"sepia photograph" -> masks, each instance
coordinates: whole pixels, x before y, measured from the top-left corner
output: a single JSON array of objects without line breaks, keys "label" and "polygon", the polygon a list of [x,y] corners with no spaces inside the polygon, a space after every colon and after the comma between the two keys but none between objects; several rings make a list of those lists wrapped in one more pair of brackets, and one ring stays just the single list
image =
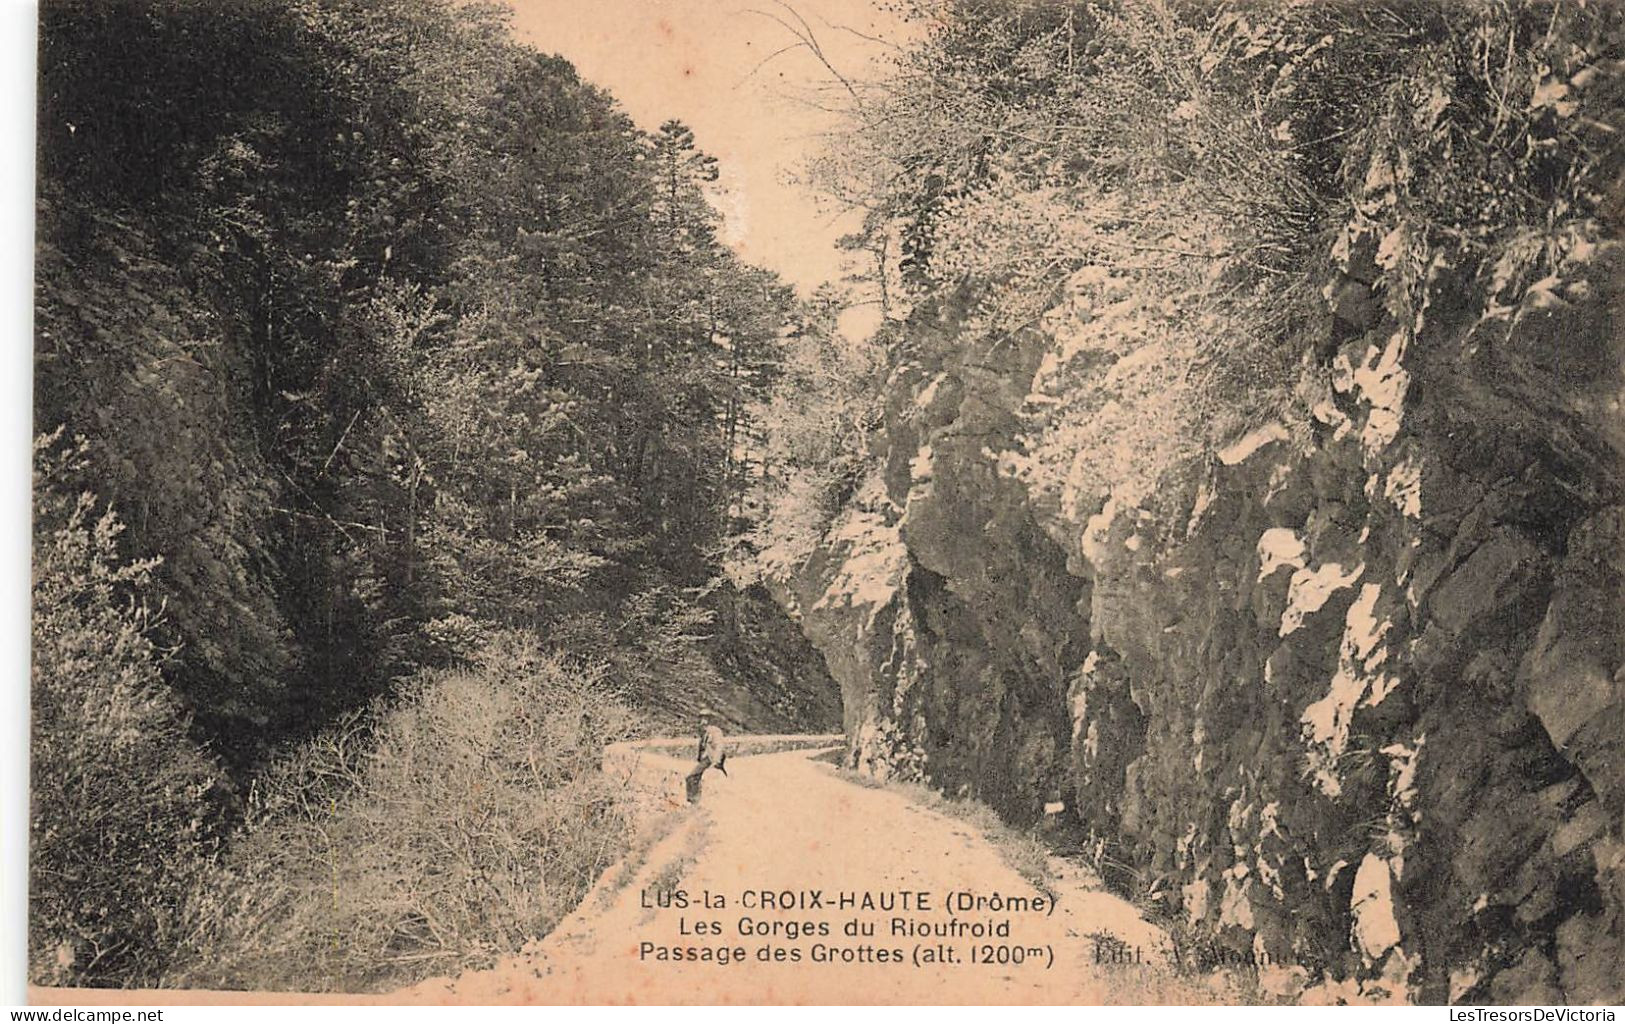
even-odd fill
[{"label": "sepia photograph", "polygon": [[27,707],[26,1000],[30,1005],[1544,1006],[1547,1020],[1612,1021],[1625,993],[1625,12],[1619,0],[39,0],[33,165],[31,499]]}]

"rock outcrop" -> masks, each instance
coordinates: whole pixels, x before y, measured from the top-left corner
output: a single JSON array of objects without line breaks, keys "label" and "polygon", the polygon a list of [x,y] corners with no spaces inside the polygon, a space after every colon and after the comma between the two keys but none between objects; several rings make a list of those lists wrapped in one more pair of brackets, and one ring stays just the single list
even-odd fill
[{"label": "rock outcrop", "polygon": [[1491,285],[1437,260],[1424,271],[1424,301],[1401,318],[1380,300],[1381,228],[1355,220],[1335,248],[1321,351],[1305,358],[1305,378],[1318,388],[1305,423],[1265,423],[1227,448],[1182,461],[1144,501],[1078,503],[1009,471],[1033,433],[1034,376],[1058,354],[1054,326],[980,340],[960,335],[950,312],[916,311],[910,330],[927,341],[893,374],[883,459],[805,566],[773,582],[841,686],[851,766],[980,797],[1019,825],[1062,817],[1113,876],[1208,938],[1272,964],[1303,967],[1313,998],[1586,1002],[1625,999],[1625,668],[1625,416],[1622,411],[1624,253],[1615,245],[1576,246],[1559,272],[1499,306]]}]

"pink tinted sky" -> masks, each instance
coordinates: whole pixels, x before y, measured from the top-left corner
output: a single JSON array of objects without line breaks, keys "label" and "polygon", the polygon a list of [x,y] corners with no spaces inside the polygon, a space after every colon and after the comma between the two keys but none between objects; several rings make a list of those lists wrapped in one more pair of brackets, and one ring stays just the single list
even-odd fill
[{"label": "pink tinted sky", "polygon": [[[771,55],[798,40],[768,14],[795,25],[793,13],[775,0],[508,0],[515,9],[515,31],[526,42],[572,61],[585,79],[610,91],[639,125],[650,130],[672,117],[692,127],[700,147],[719,159],[722,174],[716,199],[726,218],[725,237],[744,259],[775,270],[805,293],[842,273],[842,257],[832,243],[855,222],[817,204],[808,191],[790,181],[835,119],[805,102],[840,86],[814,56],[803,48]],[[831,62],[845,77],[864,78],[887,53],[887,47],[858,36],[897,37],[898,23],[873,0],[793,0],[794,11],[811,26]]]}]

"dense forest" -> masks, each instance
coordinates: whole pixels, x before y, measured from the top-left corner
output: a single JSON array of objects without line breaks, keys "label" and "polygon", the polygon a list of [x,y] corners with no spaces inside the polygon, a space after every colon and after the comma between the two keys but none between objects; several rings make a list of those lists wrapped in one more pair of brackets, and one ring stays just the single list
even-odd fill
[{"label": "dense forest", "polygon": [[829,726],[828,680],[761,594],[731,590],[718,571],[726,539],[742,529],[758,431],[750,411],[776,378],[785,345],[824,322],[772,274],[741,263],[719,241],[706,192],[718,169],[678,121],[646,133],[564,62],[513,43],[501,8],[436,0],[60,0],[42,5],[38,209],[31,974],[38,983],[366,988],[480,961],[547,930],[616,855],[628,821],[595,769],[602,743],[680,720],[707,703],[741,726]]}]

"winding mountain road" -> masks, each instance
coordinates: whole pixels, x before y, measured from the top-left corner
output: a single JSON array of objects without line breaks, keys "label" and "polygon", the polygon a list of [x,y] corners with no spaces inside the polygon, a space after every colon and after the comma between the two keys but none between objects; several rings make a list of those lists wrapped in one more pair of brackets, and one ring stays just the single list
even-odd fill
[{"label": "winding mountain road", "polygon": [[[1223,976],[1175,976],[1165,935],[1074,867],[1052,860],[1054,909],[959,914],[966,922],[1010,920],[1009,935],[989,938],[893,935],[893,917],[954,929],[945,904],[951,893],[998,894],[1003,901],[1046,899],[1005,862],[995,846],[966,823],[920,806],[902,793],[855,784],[834,769],[825,747],[729,757],[730,777],[708,772],[703,801],[639,863],[613,867],[571,916],[547,937],[490,970],[428,981],[396,995],[410,1002],[649,1004],[656,1003],[1065,1003],[1225,1001]],[[604,768],[680,807],[683,775],[693,763],[665,755],[683,741],[669,740],[611,751]],[[865,911],[861,899],[902,901],[904,893],[927,894],[923,910]],[[786,893],[823,904],[789,911],[762,908],[761,893]],[[843,927],[854,918],[874,924],[875,936],[846,936]],[[706,893],[726,906],[701,907]],[[858,905],[840,908],[842,892]],[[969,962],[979,952],[994,963]]]}]

